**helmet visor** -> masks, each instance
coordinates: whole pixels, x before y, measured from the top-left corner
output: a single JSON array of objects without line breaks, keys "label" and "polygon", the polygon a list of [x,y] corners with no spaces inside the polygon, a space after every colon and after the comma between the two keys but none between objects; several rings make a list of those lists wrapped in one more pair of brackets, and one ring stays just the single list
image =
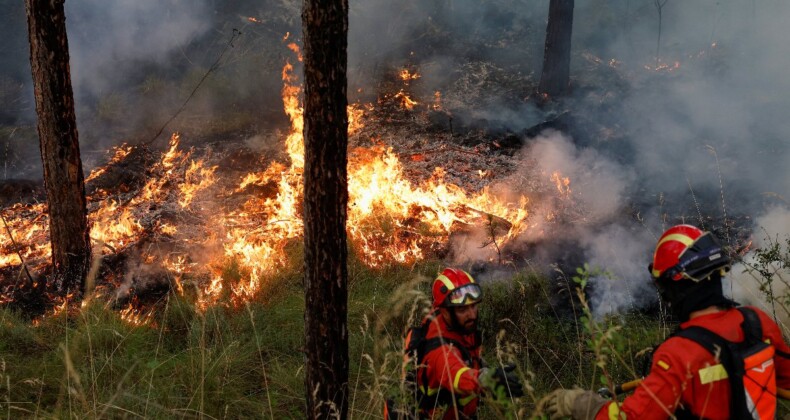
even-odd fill
[{"label": "helmet visor", "polygon": [[478,284],[474,283],[470,283],[453,290],[450,293],[447,297],[444,305],[448,307],[457,306],[462,306],[474,304],[480,302],[482,299],[482,290]]},{"label": "helmet visor", "polygon": [[711,233],[707,232],[701,236],[688,248],[681,254],[677,265],[668,270],[680,275],[684,278],[698,282],[707,277],[713,272],[720,269],[729,270],[730,264],[730,260],[715,237]]}]

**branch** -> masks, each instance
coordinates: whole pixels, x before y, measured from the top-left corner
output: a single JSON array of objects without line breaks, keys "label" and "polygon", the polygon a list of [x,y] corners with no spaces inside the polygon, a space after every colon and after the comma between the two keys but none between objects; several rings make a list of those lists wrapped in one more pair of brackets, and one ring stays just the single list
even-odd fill
[{"label": "branch", "polygon": [[[25,272],[32,286],[34,283],[33,279],[29,271],[27,265],[19,249],[19,247],[13,236],[11,231],[3,214],[0,211],[0,217],[11,241],[15,252],[18,256],[21,262]],[[14,287],[14,291],[18,288],[19,284],[18,280]]]}]

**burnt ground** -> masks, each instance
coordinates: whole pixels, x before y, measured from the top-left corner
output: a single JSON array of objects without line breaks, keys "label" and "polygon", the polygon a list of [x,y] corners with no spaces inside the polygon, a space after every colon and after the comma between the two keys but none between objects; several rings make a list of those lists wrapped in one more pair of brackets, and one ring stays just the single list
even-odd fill
[{"label": "burnt ground", "polygon": [[[428,180],[437,166],[445,169],[445,180],[471,193],[488,186],[501,186],[528,193],[533,202],[550,201],[556,204],[556,213],[548,224],[555,227],[558,234],[506,245],[498,251],[499,261],[472,261],[473,271],[483,273],[504,265],[516,270],[526,261],[536,261],[569,274],[586,261],[585,251],[570,237],[562,237],[563,226],[588,223],[594,230],[596,221],[585,221],[583,204],[558,198],[555,184],[519,151],[547,129],[569,134],[577,147],[594,147],[621,163],[628,163],[632,152],[627,146],[628,133],[617,121],[616,98],[629,94],[624,76],[611,71],[592,60],[590,74],[607,79],[606,89],[596,89],[586,85],[576,85],[574,100],[547,101],[534,93],[535,81],[528,75],[515,75],[484,62],[473,62],[463,67],[438,99],[420,88],[419,79],[406,83],[395,76],[397,69],[380,84],[375,104],[358,104],[364,111],[364,127],[350,137],[349,150],[381,144],[391,147],[400,158],[409,179],[416,184]],[[158,300],[174,286],[166,270],[145,263],[141,257],[155,247],[157,255],[189,254],[183,239],[196,240],[211,234],[210,227],[202,225],[207,209],[184,211],[177,208],[170,197],[164,196],[160,204],[150,204],[141,220],[143,228],[138,240],[122,249],[113,249],[104,260],[99,276],[110,280],[106,286],[120,308],[131,302],[143,306]],[[259,172],[273,161],[287,161],[280,146],[287,125],[257,132],[252,126],[232,133],[202,135],[191,128],[182,137],[181,149],[189,151],[191,159],[204,159],[206,166],[216,166],[217,189],[213,204],[225,208],[236,208],[250,197],[275,198],[276,185],[252,186],[241,192],[232,192],[246,173]],[[107,172],[85,185],[93,207],[103,200],[129,201],[149,179],[166,176],[155,164],[166,143],[163,138],[149,146],[136,146],[127,158],[106,168]],[[733,213],[724,217],[717,212],[718,198],[715,193],[699,192],[684,204],[667,204],[662,210],[665,223],[704,221],[718,234],[731,236],[735,253],[749,241],[751,224],[750,215]],[[6,207],[15,203],[28,204],[45,201],[41,180],[8,180],[0,183],[0,201]],[[19,294],[15,301],[27,308],[41,305],[33,297],[40,289],[18,290],[20,267],[7,267],[1,271],[5,293]],[[614,216],[633,226],[641,224],[640,215],[656,205],[645,198],[636,196]],[[164,224],[188,225],[192,222],[194,228],[175,237],[158,230]],[[516,109],[520,124],[510,125],[497,118],[497,110]],[[404,108],[396,92],[406,92],[418,103],[412,110]],[[435,257],[453,260],[453,249],[448,245],[432,251]],[[592,119],[579,111],[594,104],[603,118]],[[39,264],[38,275],[43,278],[47,272],[45,261],[34,262]],[[464,229],[458,229],[453,236],[466,235]],[[165,180],[161,187],[165,190],[171,185]]]}]

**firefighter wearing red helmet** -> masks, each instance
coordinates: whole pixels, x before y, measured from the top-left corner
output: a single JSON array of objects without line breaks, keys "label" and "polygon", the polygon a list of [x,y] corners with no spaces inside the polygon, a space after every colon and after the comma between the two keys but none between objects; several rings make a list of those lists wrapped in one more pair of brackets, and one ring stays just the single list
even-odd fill
[{"label": "firefighter wearing red helmet", "polygon": [[457,419],[475,418],[480,394],[490,392],[492,396],[519,397],[523,395],[522,386],[511,365],[492,369],[484,367],[481,356],[481,337],[477,328],[478,316],[478,305],[483,299],[482,289],[470,274],[460,269],[446,268],[434,280],[432,288],[433,311],[423,322],[419,334],[424,335],[417,339],[413,328],[407,339],[406,348],[416,340],[420,341],[415,379],[418,390],[419,418],[432,418]]},{"label": "firefighter wearing red helmet", "polygon": [[722,294],[722,276],[730,270],[730,260],[717,239],[709,232],[705,232],[694,226],[682,224],[670,228],[659,238],[649,270],[662,299],[668,304],[673,316],[680,322],[679,329],[655,349],[648,376],[641,381],[633,393],[620,403],[606,399],[593,392],[579,389],[557,389],[541,401],[538,408],[554,419],[570,416],[575,419],[650,419],[685,418],[724,419],[772,419],[776,417],[776,394],[790,388],[790,349],[784,340],[777,324],[764,312],[754,307],[740,307]]}]

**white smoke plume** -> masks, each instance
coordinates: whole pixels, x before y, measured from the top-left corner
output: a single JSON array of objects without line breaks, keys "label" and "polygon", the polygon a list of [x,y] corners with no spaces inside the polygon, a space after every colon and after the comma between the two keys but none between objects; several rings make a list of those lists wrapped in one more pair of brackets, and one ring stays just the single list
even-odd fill
[{"label": "white smoke plume", "polygon": [[[763,215],[755,220],[753,238],[753,250],[744,256],[743,261],[734,265],[730,273],[725,279],[724,292],[732,292],[733,299],[742,304],[756,306],[775,316],[786,332],[790,330],[790,285],[790,263],[787,259],[790,254],[790,211],[785,208],[775,207],[770,209]],[[772,262],[768,264],[760,260],[756,249],[767,250],[778,245],[779,254],[785,257],[783,262]],[[768,278],[758,272],[758,268],[766,269],[772,275]]]},{"label": "white smoke plume", "polygon": [[[525,150],[525,162],[535,162],[541,176],[546,177],[557,171],[570,180],[573,204],[581,212],[572,220],[564,221],[558,226],[545,225],[545,229],[552,231],[551,235],[560,235],[578,245],[580,254],[576,261],[589,264],[593,269],[605,270],[608,274],[593,277],[590,281],[590,304],[596,315],[640,309],[655,299],[655,293],[646,274],[646,268],[652,236],[642,226],[633,224],[622,210],[627,203],[628,183],[635,176],[634,171],[611,160],[592,148],[577,147],[567,135],[554,131],[549,131],[533,140]],[[556,206],[561,203],[556,201],[546,207],[544,211],[556,211]],[[532,216],[544,220],[544,215]]]}]

